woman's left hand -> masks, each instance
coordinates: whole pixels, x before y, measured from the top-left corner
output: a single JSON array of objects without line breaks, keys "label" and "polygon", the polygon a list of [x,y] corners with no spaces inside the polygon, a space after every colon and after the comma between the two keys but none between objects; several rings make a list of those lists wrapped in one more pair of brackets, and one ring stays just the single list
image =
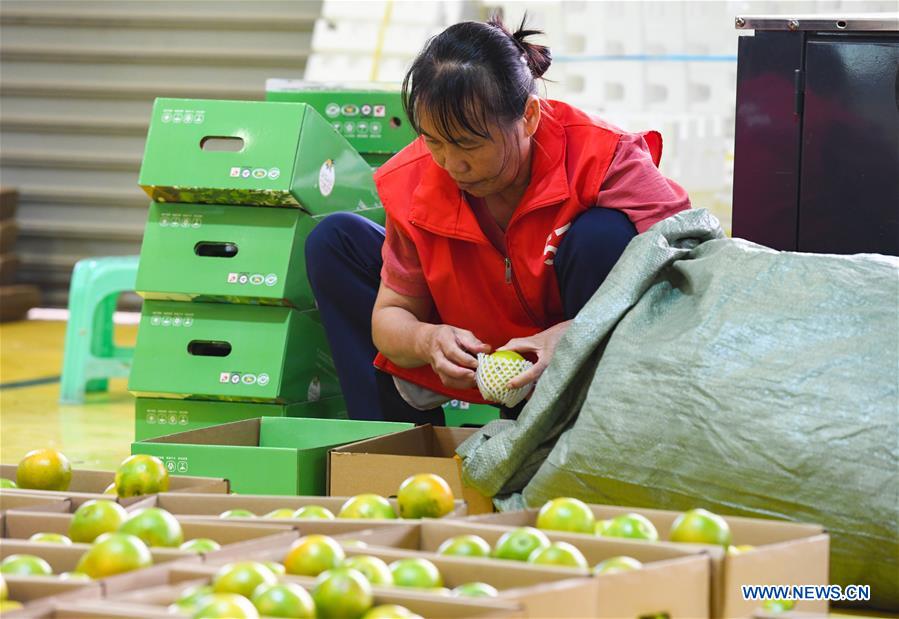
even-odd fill
[{"label": "woman's left hand", "polygon": [[537,380],[549,364],[558,343],[570,324],[570,320],[558,324],[532,336],[521,338],[514,338],[496,350],[510,350],[521,353],[534,353],[537,357],[537,361],[533,367],[510,380],[506,387],[512,389],[520,387]]}]

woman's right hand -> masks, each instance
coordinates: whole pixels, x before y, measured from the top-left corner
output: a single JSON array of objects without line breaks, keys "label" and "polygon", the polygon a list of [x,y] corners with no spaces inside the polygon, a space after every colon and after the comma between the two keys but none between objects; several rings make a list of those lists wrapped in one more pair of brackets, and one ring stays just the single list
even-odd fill
[{"label": "woman's right hand", "polygon": [[430,365],[445,386],[456,389],[465,389],[476,388],[475,372],[477,368],[477,353],[491,353],[491,346],[480,341],[471,331],[447,325],[425,324],[423,329],[420,344],[422,353],[429,361]]}]

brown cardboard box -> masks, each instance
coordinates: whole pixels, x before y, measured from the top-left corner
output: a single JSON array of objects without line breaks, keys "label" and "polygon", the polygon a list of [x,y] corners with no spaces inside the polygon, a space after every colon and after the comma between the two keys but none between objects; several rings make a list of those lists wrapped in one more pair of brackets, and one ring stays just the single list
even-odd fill
[{"label": "brown cardboard box", "polygon": [[[596,585],[593,591],[595,607],[589,616],[598,617],[637,617],[663,614],[672,619],[678,618],[707,617],[709,613],[710,560],[706,551],[692,547],[683,548],[646,544],[634,541],[582,536],[558,538],[550,533],[550,539],[576,544],[591,566],[611,557],[623,555],[634,557],[644,563],[642,571],[625,574],[608,574],[596,577]],[[452,537],[469,534],[481,536],[493,547],[502,535],[512,528],[493,525],[474,525],[459,521],[422,520],[420,526],[366,531],[355,537],[369,545],[368,551],[379,550],[384,546],[406,550],[435,562],[435,557],[445,561],[452,558],[434,554],[441,543]],[[489,576],[497,566],[517,565],[531,569],[527,564],[489,559],[465,559],[482,565],[481,572]],[[569,578],[582,572],[572,568],[553,568],[561,577]],[[553,597],[545,600],[551,606],[539,607],[539,615],[552,612]],[[527,609],[532,610],[537,602],[522,600]],[[510,597],[509,592],[503,592],[503,597]]]},{"label": "brown cardboard box", "polygon": [[14,281],[16,274],[20,268],[21,262],[20,258],[16,255],[11,253],[0,254],[0,284],[10,284]]},{"label": "brown cardboard box", "polygon": [[[819,525],[726,516],[732,533],[734,545],[755,545],[755,551],[733,555],[721,553],[719,547],[703,545],[641,542],[645,544],[706,547],[712,550],[712,615],[717,618],[750,616],[757,608],[758,602],[742,600],[741,585],[774,585],[829,584],[829,534]],[[615,506],[590,505],[597,519],[606,519],[630,512],[638,512],[652,521],[663,541],[680,512]],[[535,526],[538,509],[469,517],[462,522],[511,526]],[[796,610],[800,612],[826,613],[828,608],[827,600],[815,601],[806,600],[797,603]],[[570,534],[575,538],[590,539],[588,535]]]},{"label": "brown cardboard box", "polygon": [[[484,617],[526,617],[518,603],[508,600],[481,598],[458,598],[419,592],[410,589],[374,587],[374,605],[399,604],[427,618]],[[144,608],[167,606],[176,600],[182,590],[188,586],[208,582],[219,568],[212,565],[173,565],[167,568],[167,576],[147,570],[140,574],[135,574],[135,591],[109,597],[110,604],[120,605],[131,603]],[[281,579],[299,584],[310,592],[314,586],[315,578],[288,576]],[[159,582],[163,578],[167,578],[167,582]]]},{"label": "brown cardboard box", "polygon": [[[112,499],[115,495],[103,494],[107,486],[115,481],[115,472],[80,469],[73,470],[71,485],[66,491],[50,491],[23,489],[4,489],[3,493],[19,495],[31,495],[61,498],[71,498],[75,509],[87,500],[98,499]],[[227,479],[183,476],[170,476],[169,492],[184,492],[226,494],[231,490]],[[0,466],[0,477],[15,480],[17,465],[4,464]],[[130,497],[117,499],[124,506],[144,499],[146,497]]]},{"label": "brown cardboard box", "polygon": [[0,254],[5,254],[12,251],[18,236],[19,227],[14,220],[0,220]]},{"label": "brown cardboard box", "polygon": [[[348,497],[324,497],[298,496],[294,497],[277,495],[268,496],[252,495],[215,495],[184,493],[161,493],[154,498],[154,505],[166,510],[184,520],[219,520],[219,515],[225,511],[239,508],[246,509],[260,516],[279,508],[297,509],[307,505],[318,505],[326,508],[336,515]],[[270,524],[282,525],[286,522],[296,526],[302,524],[301,530],[309,524],[323,522],[332,524],[334,533],[341,531],[353,531],[372,527],[391,526],[408,521],[398,520],[379,520],[339,519],[332,521],[276,519],[266,519],[258,518],[229,518],[227,522],[239,522],[257,524]],[[455,504],[456,509],[446,518],[465,516],[465,503],[458,499]],[[395,511],[398,511],[395,499],[390,499]]]},{"label": "brown cardboard box", "polygon": [[395,496],[401,483],[409,476],[420,473],[435,473],[446,480],[457,498],[462,498],[466,501],[469,515],[494,512],[492,500],[462,482],[461,460],[455,453],[457,446],[480,429],[466,428],[434,427],[426,424],[409,430],[357,442],[330,450],[329,458],[329,495],[349,496],[370,492],[391,496]]},{"label": "brown cardboard box", "polygon": [[10,510],[24,510],[42,512],[46,512],[67,513],[73,511],[72,501],[67,498],[11,494],[5,489],[0,490],[0,514]]},{"label": "brown cardboard box", "polygon": [[36,286],[30,285],[12,285],[6,286],[0,285],[0,322],[5,322],[21,320],[25,318],[30,309],[40,304],[40,291]]},{"label": "brown cardboard box", "polygon": [[[198,538],[209,538],[221,544],[221,549],[200,555],[204,560],[211,557],[226,558],[238,558],[249,552],[269,547],[282,548],[289,546],[300,534],[288,524],[281,526],[265,526],[228,522],[193,522],[179,519],[184,535],[185,541]],[[72,517],[70,514],[43,514],[19,511],[10,511],[6,513],[4,541],[26,540],[32,535],[40,532],[59,533],[67,536]],[[170,548],[152,548],[153,552],[164,553],[166,557],[195,557],[196,553]]]},{"label": "brown cardboard box", "polygon": [[26,607],[19,612],[4,612],[3,617],[27,617],[45,612],[56,603],[62,603],[72,600],[79,600],[100,599],[102,592],[100,584],[93,581],[63,580],[53,577],[40,577],[3,574],[7,585],[10,599],[22,603]]},{"label": "brown cardboard box", "polygon": [[14,219],[18,203],[18,191],[12,187],[4,186],[0,186],[0,220]]},{"label": "brown cardboard box", "polygon": [[55,603],[49,608],[27,609],[8,614],[4,613],[4,618],[13,619],[172,619],[173,615],[155,608],[149,610],[140,606],[111,604],[105,601],[69,601]]},{"label": "brown cardboard box", "polygon": [[[0,540],[0,560],[14,554],[31,554],[42,558],[50,564],[55,575],[64,572],[73,571],[81,557],[92,545],[75,543],[68,545],[50,543],[34,542],[18,539],[5,538]],[[176,561],[197,562],[201,560],[198,554],[185,553],[176,549],[158,548],[150,548],[154,564]]]}]

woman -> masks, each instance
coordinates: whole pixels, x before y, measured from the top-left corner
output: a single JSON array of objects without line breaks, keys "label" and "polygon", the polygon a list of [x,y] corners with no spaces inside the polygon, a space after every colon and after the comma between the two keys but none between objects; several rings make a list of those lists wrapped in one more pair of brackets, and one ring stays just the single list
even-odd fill
[{"label": "woman", "polygon": [[513,389],[540,378],[567,326],[600,285],[634,235],[691,205],[685,191],[657,171],[662,142],[658,133],[628,134],[566,104],[537,97],[537,81],[551,65],[550,49],[525,40],[540,31],[520,29],[513,34],[496,18],[487,23],[457,23],[429,41],[412,65],[402,85],[405,110],[419,137],[375,172],[375,181],[387,214],[386,230],[352,213],[331,214],[311,233],[306,246],[307,268],[351,418],[443,423],[441,403],[451,399],[483,403],[476,386],[477,354],[502,349],[516,350],[535,361],[534,366],[508,383]]}]

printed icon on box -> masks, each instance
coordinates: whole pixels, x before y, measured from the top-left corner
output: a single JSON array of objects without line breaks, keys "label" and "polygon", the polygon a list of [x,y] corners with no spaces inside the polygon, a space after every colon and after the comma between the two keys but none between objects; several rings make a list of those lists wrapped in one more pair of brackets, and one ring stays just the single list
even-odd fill
[{"label": "printed icon on box", "polygon": [[238,373],[233,373],[231,376],[231,381],[230,379],[231,384],[239,384],[241,380],[241,375]]},{"label": "printed icon on box", "polygon": [[357,132],[362,133],[367,133],[368,131],[368,123],[364,121],[360,121],[356,126]]},{"label": "printed icon on box", "polygon": [[172,118],[172,111],[169,109],[164,109],[161,116],[161,120],[163,123],[167,123],[171,122]]},{"label": "printed icon on box", "polygon": [[329,118],[333,118],[339,116],[340,112],[340,106],[336,103],[330,103],[326,106],[325,113]]},{"label": "printed icon on box", "polygon": [[378,122],[372,122],[370,126],[370,132],[373,134],[379,134],[381,133],[382,125]]},{"label": "printed icon on box", "polygon": [[155,424],[157,420],[156,415],[153,413],[148,413],[146,417],[146,420],[148,424]]},{"label": "printed icon on box", "polygon": [[188,423],[188,415],[186,414],[181,414],[179,418],[179,425],[187,425]]},{"label": "printed icon on box", "polygon": [[327,159],[321,166],[319,174],[319,191],[323,197],[327,197],[332,193],[335,183],[335,177],[336,175],[334,163],[331,159]]},{"label": "printed icon on box", "polygon": [[308,386],[307,391],[307,400],[311,402],[320,400],[321,394],[321,384],[318,376],[313,376]]},{"label": "printed icon on box", "polygon": [[254,285],[260,285],[264,283],[265,277],[261,274],[257,274],[250,275],[250,283]]},{"label": "printed icon on box", "polygon": [[197,219],[196,219],[192,222],[191,226],[196,229],[197,227],[198,229],[201,225],[201,220]]},{"label": "printed icon on box", "polygon": [[241,177],[244,178],[249,178],[251,172],[252,171],[248,168],[241,170]]},{"label": "printed icon on box", "polygon": [[268,170],[268,176],[271,180],[275,180],[279,178],[281,173],[280,169],[278,167],[274,167]]},{"label": "printed icon on box", "polygon": [[194,116],[192,111],[186,111],[184,114],[183,119],[184,123],[192,123],[193,121]]},{"label": "printed icon on box", "polygon": [[237,283],[239,277],[238,273],[233,272],[228,274],[227,281],[229,283]]},{"label": "printed icon on box", "polygon": [[336,123],[332,123],[332,126],[336,131],[341,132],[343,126],[341,122],[334,122]]},{"label": "printed icon on box", "polygon": [[350,134],[354,133],[355,128],[355,124],[353,122],[347,121],[349,122],[344,123],[344,133],[346,133]]},{"label": "printed icon on box", "polygon": [[223,372],[221,373],[220,374],[220,383],[229,383],[231,378],[231,374],[228,372]]},{"label": "printed icon on box", "polygon": [[164,217],[160,220],[160,226],[165,227],[167,227],[169,224],[168,218]]},{"label": "printed icon on box", "polygon": [[163,414],[161,414],[158,418],[158,423],[162,425],[166,425],[167,423],[167,417]]},{"label": "printed icon on box", "polygon": [[194,122],[196,124],[201,124],[204,122],[205,118],[205,111],[198,111],[195,113]]},{"label": "printed icon on box", "polygon": [[267,174],[267,170],[266,170],[262,168],[257,168],[252,171],[252,174],[253,178],[258,179],[266,178]]},{"label": "printed icon on box", "polygon": [[252,374],[244,374],[241,380],[243,384],[250,385],[254,384],[257,380],[256,375]]},{"label": "printed icon on box", "polygon": [[230,176],[233,177],[239,177],[241,173],[241,171],[240,167],[231,167],[230,170]]},{"label": "printed icon on box", "polygon": [[183,321],[183,325],[184,327],[188,327],[192,326],[194,321],[192,317],[185,317]]},{"label": "printed icon on box", "polygon": [[178,419],[177,415],[173,414],[171,414],[168,419],[169,423],[170,424],[175,425],[178,423]]},{"label": "printed icon on box", "polygon": [[358,115],[359,111],[358,107],[353,104],[345,104],[342,108],[342,114],[345,116],[354,116]]},{"label": "printed icon on box", "polygon": [[470,403],[466,402],[462,401],[464,402],[460,402],[460,406],[458,407],[462,410],[466,410],[469,409],[470,405]]},{"label": "printed icon on box", "polygon": [[167,327],[171,326],[171,317],[165,316],[162,320],[162,325],[163,327]]},{"label": "printed icon on box", "polygon": [[178,464],[178,472],[181,473],[186,473],[188,470],[188,465],[186,461],[179,461]]},{"label": "printed icon on box", "polygon": [[175,110],[173,114],[173,122],[177,124],[177,123],[181,123],[183,119],[183,110]]},{"label": "printed icon on box", "polygon": [[172,321],[173,326],[177,327],[181,326],[182,322],[182,318],[175,316]]},{"label": "printed icon on box", "polygon": [[244,273],[240,274],[240,275],[238,279],[238,283],[242,284],[246,284],[248,282],[249,278],[248,274]]},{"label": "printed icon on box", "polygon": [[270,287],[276,285],[278,281],[277,275],[273,273],[269,273],[271,274],[266,275],[264,281],[266,285]]},{"label": "printed icon on box", "polygon": [[151,322],[150,320],[152,326],[156,326],[160,325],[162,321],[161,317],[157,315],[153,315],[151,318]]},{"label": "printed icon on box", "polygon": [[169,472],[175,472],[176,466],[174,461],[168,460],[166,462],[166,467]]},{"label": "printed icon on box", "polygon": [[262,373],[257,376],[257,384],[264,387],[269,383],[270,379],[269,375],[266,373]]},{"label": "printed icon on box", "polygon": [[375,105],[373,108],[373,115],[376,117],[386,117],[386,105]]},{"label": "printed icon on box", "polygon": [[361,112],[362,116],[370,116],[372,113],[372,106],[367,104],[365,104],[361,106]]}]

